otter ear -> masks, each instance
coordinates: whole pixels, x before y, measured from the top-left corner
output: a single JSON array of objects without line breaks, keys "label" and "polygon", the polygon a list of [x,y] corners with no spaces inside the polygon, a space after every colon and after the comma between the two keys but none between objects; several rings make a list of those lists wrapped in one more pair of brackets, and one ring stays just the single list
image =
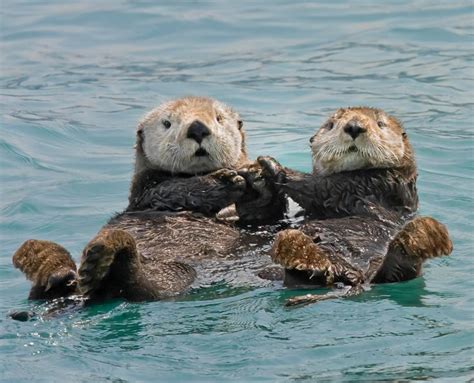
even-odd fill
[{"label": "otter ear", "polygon": [[136,143],[134,147],[136,150],[139,146],[141,148],[144,138],[144,125],[143,123],[139,123],[136,130]]},{"label": "otter ear", "polygon": [[237,121],[238,125],[238,129],[241,130],[243,126],[243,121],[241,120],[239,120]]},{"label": "otter ear", "polygon": [[136,131],[137,137],[142,137],[145,125],[143,121],[140,121],[138,125]]}]

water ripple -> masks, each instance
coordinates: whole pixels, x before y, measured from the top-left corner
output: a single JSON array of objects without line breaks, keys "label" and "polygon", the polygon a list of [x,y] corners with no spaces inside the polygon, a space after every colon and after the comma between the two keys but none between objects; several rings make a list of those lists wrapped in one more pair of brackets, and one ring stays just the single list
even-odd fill
[{"label": "water ripple", "polygon": [[[0,350],[3,359],[2,380],[49,381],[52,370],[57,381],[294,381],[430,380],[465,381],[472,377],[472,295],[473,147],[472,4],[468,0],[434,3],[426,0],[373,2],[363,1],[354,6],[347,1],[293,2],[216,2],[84,1],[73,3],[6,0],[2,5],[0,104],[2,115],[0,147],[1,168],[0,271]],[[185,94],[203,94],[223,99],[244,116],[250,155],[271,154],[287,166],[311,170],[308,138],[336,107],[351,105],[370,105],[383,108],[401,118],[417,153],[422,214],[432,215],[447,224],[456,247],[452,257],[434,260],[425,266],[424,277],[409,282],[375,287],[362,296],[295,309],[283,308],[284,300],[299,293],[274,284],[249,286],[241,282],[248,277],[236,273],[224,283],[196,290],[187,297],[171,301],[134,304],[115,302],[70,312],[59,318],[20,323],[5,319],[11,309],[45,310],[44,304],[27,302],[28,283],[11,265],[11,254],[26,238],[34,237],[60,241],[78,261],[83,247],[109,217],[125,206],[133,163],[134,130],[138,119],[157,103]]]}]

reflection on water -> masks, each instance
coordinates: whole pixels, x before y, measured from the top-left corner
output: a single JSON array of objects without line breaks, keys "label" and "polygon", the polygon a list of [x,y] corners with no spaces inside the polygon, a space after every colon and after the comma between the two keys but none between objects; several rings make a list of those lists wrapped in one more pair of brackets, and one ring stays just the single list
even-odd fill
[{"label": "reflection on water", "polygon": [[[9,381],[105,381],[253,381],[300,381],[415,380],[466,381],[472,374],[472,247],[473,198],[472,79],[472,3],[464,0],[434,4],[423,0],[350,3],[346,1],[294,2],[222,2],[82,1],[77,4],[38,0],[2,2],[0,75],[2,122],[0,126],[0,250],[0,324],[1,380]],[[422,278],[404,283],[376,286],[361,296],[293,309],[283,307],[284,300],[299,293],[274,285],[233,289],[223,284],[212,285],[184,298],[161,302],[133,304],[118,301],[63,313],[55,318],[40,315],[36,320],[22,323],[6,319],[10,310],[48,311],[44,304],[26,302],[29,285],[11,263],[12,252],[27,238],[44,238],[62,243],[78,261],[82,248],[112,214],[125,208],[132,166],[135,123],[145,112],[162,101],[187,94],[204,94],[224,100],[243,115],[250,155],[271,154],[289,167],[310,170],[308,138],[332,111],[343,105],[370,105],[385,109],[402,119],[417,153],[421,212],[447,224],[456,246],[452,257],[430,261]]]}]

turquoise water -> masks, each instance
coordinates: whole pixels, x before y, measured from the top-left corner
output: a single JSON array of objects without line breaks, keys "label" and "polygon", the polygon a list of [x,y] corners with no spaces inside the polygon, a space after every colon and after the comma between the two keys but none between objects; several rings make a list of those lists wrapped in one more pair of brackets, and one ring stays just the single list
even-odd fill
[{"label": "turquoise water", "polygon": [[[380,2],[331,0],[314,3],[287,1],[264,2],[198,1],[188,2],[117,1],[1,1],[1,98],[0,175],[1,201],[0,232],[0,381],[29,381],[121,381],[303,381],[424,380],[442,382],[468,381],[473,378],[473,198],[473,3],[469,1],[432,2],[396,0]],[[5,318],[10,309],[39,309],[26,299],[30,285],[11,264],[11,254],[28,237],[54,240],[69,248],[77,261],[83,247],[112,214],[125,208],[131,172],[135,123],[146,111],[162,101],[187,94],[214,96],[234,106],[244,116],[251,156],[271,154],[289,167],[310,170],[308,138],[325,117],[339,106],[369,105],[383,108],[402,119],[417,152],[421,212],[447,224],[456,247],[451,257],[430,261],[422,277],[406,283],[378,286],[362,296],[294,309],[283,308],[284,299],[296,294],[279,286],[241,291],[219,285],[179,301],[136,304],[115,301],[53,319],[21,323]]]}]

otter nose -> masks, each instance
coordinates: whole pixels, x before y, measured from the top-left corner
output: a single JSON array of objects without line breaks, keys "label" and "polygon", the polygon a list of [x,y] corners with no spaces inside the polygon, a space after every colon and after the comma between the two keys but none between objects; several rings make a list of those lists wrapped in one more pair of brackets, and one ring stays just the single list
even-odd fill
[{"label": "otter nose", "polygon": [[343,131],[350,135],[353,139],[354,141],[361,133],[365,133],[366,131],[365,127],[360,126],[359,122],[354,120],[351,120],[346,124]]},{"label": "otter nose", "polygon": [[208,127],[200,121],[198,120],[194,120],[196,121],[192,122],[188,129],[187,134],[187,138],[193,139],[194,140],[200,144],[207,135],[208,137],[211,133]]}]

